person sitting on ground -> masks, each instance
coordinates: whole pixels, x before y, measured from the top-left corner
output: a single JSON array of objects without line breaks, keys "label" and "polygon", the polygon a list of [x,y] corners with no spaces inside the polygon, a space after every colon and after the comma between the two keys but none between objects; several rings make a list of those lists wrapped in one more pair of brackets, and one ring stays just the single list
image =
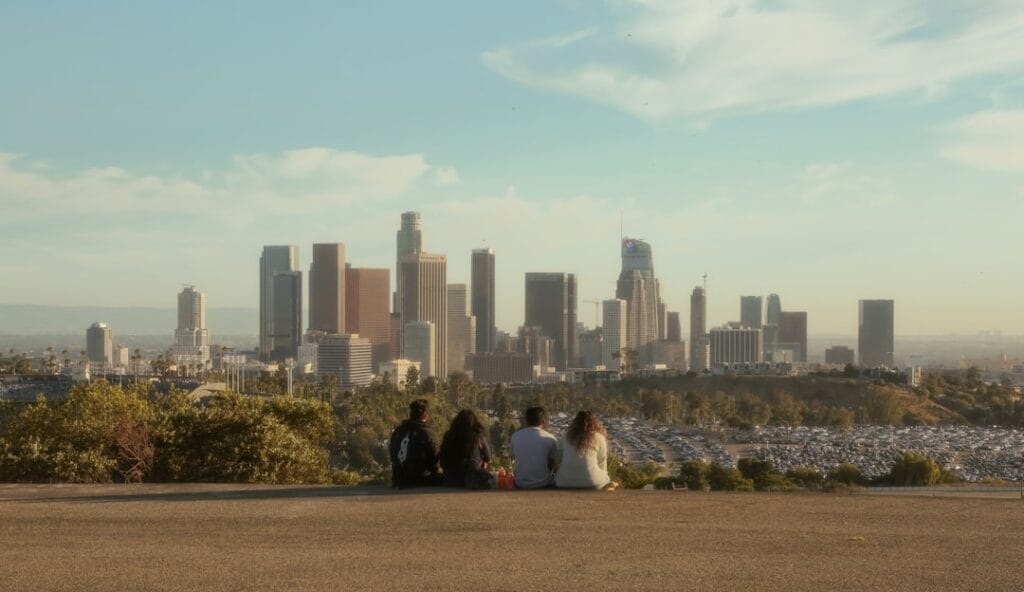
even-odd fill
[{"label": "person sitting on ground", "polygon": [[428,401],[424,399],[416,399],[409,404],[409,418],[403,421],[392,433],[389,444],[389,450],[392,466],[392,487],[401,489],[420,486],[439,485],[438,445],[436,435],[428,424]]},{"label": "person sitting on ground", "polygon": [[548,487],[554,484],[554,471],[558,458],[558,439],[544,429],[547,422],[546,410],[541,406],[527,408],[525,415],[525,427],[513,433],[510,439],[510,450],[514,466],[515,487],[523,489],[532,489]]},{"label": "person sitting on ground", "polygon": [[588,411],[582,410],[574,418],[560,443],[561,459],[555,478],[556,487],[563,488],[594,489],[604,489],[611,490],[618,487],[618,483],[611,480],[607,470],[608,447],[605,429],[599,419]]},{"label": "person sitting on ground", "polygon": [[443,472],[443,482],[445,486],[472,489],[486,489],[490,487],[491,475],[487,468],[491,458],[491,452],[484,436],[484,428],[475,414],[469,409],[458,412],[441,442],[440,461]]}]

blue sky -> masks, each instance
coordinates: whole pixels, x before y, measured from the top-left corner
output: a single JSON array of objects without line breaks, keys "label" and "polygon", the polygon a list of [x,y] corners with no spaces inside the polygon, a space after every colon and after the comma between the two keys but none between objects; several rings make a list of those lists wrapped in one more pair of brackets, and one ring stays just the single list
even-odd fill
[{"label": "blue sky", "polygon": [[611,297],[617,272],[620,211],[628,234],[650,241],[670,309],[688,313],[688,293],[707,271],[712,323],[737,319],[740,294],[780,293],[785,310],[808,310],[810,333],[855,333],[857,298],[895,298],[899,334],[929,334],[994,329],[1024,334],[1021,220],[1024,208],[1024,6],[1017,2],[890,2],[754,1],[567,0],[511,3],[222,3],[50,2],[8,3],[0,7],[0,278],[0,302],[81,305],[172,306],[180,282],[193,283],[208,293],[210,306],[255,306],[259,250],[263,244],[298,244],[306,268],[312,242],[344,241],[354,266],[391,266],[400,211],[421,210],[428,250],[449,254],[449,281],[467,281],[470,249],[487,243],[498,252],[498,325],[509,330],[521,322],[524,271],[572,271],[580,274],[580,319],[593,324],[590,300]]}]

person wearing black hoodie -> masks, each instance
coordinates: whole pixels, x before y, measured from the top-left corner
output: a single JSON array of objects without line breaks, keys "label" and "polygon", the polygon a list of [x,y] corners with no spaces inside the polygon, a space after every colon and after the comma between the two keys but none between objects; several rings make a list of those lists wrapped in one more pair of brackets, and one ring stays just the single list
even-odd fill
[{"label": "person wearing black hoodie", "polygon": [[411,402],[409,406],[409,418],[403,421],[392,433],[389,444],[389,450],[392,466],[392,486],[399,489],[440,484],[440,475],[437,439],[433,431],[428,425],[428,401],[420,398]]}]

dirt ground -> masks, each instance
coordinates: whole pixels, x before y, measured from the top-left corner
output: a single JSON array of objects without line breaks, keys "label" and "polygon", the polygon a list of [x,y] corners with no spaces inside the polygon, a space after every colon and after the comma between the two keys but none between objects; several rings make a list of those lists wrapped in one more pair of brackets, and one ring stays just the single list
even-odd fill
[{"label": "dirt ground", "polygon": [[0,486],[0,591],[13,591],[260,590],[755,590],[760,591],[887,590],[943,590],[1024,591],[1024,501],[1010,496],[744,494],[623,491],[615,492],[391,492],[386,490],[321,487],[261,487],[218,485],[156,486]]}]

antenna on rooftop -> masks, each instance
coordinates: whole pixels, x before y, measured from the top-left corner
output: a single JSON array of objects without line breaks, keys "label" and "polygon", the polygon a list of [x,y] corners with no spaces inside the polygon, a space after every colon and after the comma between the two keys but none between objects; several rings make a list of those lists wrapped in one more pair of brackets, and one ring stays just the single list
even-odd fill
[{"label": "antenna on rooftop", "polygon": [[703,288],[703,289],[706,294],[707,288],[707,278],[708,276],[706,272],[702,274]]},{"label": "antenna on rooftop", "polygon": [[624,238],[624,211],[620,209],[620,244]]}]

